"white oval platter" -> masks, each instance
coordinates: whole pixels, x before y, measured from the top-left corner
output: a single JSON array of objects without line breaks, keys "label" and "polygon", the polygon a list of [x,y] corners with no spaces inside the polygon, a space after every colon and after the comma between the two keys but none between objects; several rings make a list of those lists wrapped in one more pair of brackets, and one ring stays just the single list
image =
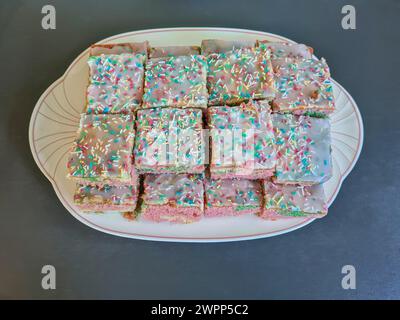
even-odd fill
[{"label": "white oval platter", "polygon": [[[207,218],[197,223],[184,225],[125,220],[120,214],[90,214],[81,212],[73,203],[74,183],[66,179],[66,164],[68,153],[78,127],[80,113],[84,110],[85,95],[88,73],[87,59],[88,49],[78,56],[67,69],[63,76],[56,81],[42,94],[32,113],[29,130],[29,140],[32,153],[37,164],[46,177],[50,180],[58,197],[67,210],[81,222],[97,230],[122,237],[150,240],[184,242],[217,242],[253,239],[283,234],[305,226],[315,220],[311,218],[302,218],[284,219],[280,221],[265,221],[254,216],[219,218]],[[356,163],[362,148],[363,140],[363,123],[358,107],[348,92],[337,82],[333,80],[337,109],[331,117],[332,133],[333,176],[324,186],[329,206],[333,203],[344,180]],[[202,39],[253,39],[294,42],[292,40],[276,35],[258,31],[222,28],[170,28],[137,31],[116,35],[98,43],[138,42],[148,40],[152,46],[173,45],[199,45]],[[336,67],[332,65],[330,70],[334,73]]]}]

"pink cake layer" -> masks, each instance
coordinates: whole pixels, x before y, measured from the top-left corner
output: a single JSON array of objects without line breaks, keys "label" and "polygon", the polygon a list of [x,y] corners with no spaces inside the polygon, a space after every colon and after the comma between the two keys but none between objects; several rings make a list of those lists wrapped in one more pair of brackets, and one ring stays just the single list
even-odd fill
[{"label": "pink cake layer", "polygon": [[147,205],[144,209],[142,213],[142,218],[146,220],[157,222],[185,223],[189,223],[197,221],[201,219],[202,215],[201,210],[197,207],[174,207],[167,205]]},{"label": "pink cake layer", "polygon": [[283,219],[302,218],[306,218],[304,217],[311,218],[321,218],[325,216],[326,214],[327,213],[313,214],[308,214],[305,216],[296,216],[282,215],[277,212],[277,210],[270,209],[268,210],[264,209],[259,215],[259,217],[260,217],[267,220],[278,220]]},{"label": "pink cake layer", "polygon": [[76,204],[77,207],[81,210],[85,212],[101,212],[105,211],[124,212],[130,212],[135,210],[135,206],[133,205],[105,205],[85,204]]},{"label": "pink cake layer", "polygon": [[251,173],[247,174],[235,173],[230,172],[222,173],[216,173],[211,171],[210,174],[211,174],[211,178],[216,179],[228,179],[237,178],[253,180],[267,179],[273,176],[274,174],[274,169],[268,169],[264,170],[255,170]]},{"label": "pink cake layer", "polygon": [[213,217],[232,216],[249,215],[253,214],[257,214],[260,210],[260,208],[241,210],[235,210],[234,207],[207,207],[206,206],[204,215],[207,217]]}]

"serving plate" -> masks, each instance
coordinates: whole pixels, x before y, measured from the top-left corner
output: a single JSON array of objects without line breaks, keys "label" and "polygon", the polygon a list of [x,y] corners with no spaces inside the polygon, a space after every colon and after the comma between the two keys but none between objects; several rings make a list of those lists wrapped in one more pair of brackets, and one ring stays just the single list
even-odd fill
[{"label": "serving plate", "polygon": [[[66,164],[69,150],[79,123],[79,116],[84,109],[88,70],[86,62],[89,53],[87,49],[74,60],[62,77],[55,81],[40,97],[32,113],[29,130],[29,142],[34,159],[43,173],[51,182],[60,201],[73,216],[83,223],[97,230],[119,236],[138,239],[183,242],[217,242],[243,240],[274,236],[289,232],[305,226],[315,220],[311,218],[302,218],[284,219],[280,221],[265,221],[254,216],[214,218],[207,218],[195,224],[179,225],[126,220],[119,214],[90,214],[81,212],[73,203],[74,182],[66,179]],[[363,123],[358,107],[348,92],[339,84],[333,80],[337,108],[331,117],[332,139],[333,177],[323,186],[330,206],[338,194],[342,183],[354,166],[359,156],[363,142]],[[148,40],[152,46],[175,45],[199,45],[202,39],[254,39],[293,42],[292,40],[273,34],[257,31],[238,29],[216,28],[169,28],[138,31],[121,34],[100,41],[100,43],[137,42]],[[335,66],[331,65],[332,72],[335,73]]]}]

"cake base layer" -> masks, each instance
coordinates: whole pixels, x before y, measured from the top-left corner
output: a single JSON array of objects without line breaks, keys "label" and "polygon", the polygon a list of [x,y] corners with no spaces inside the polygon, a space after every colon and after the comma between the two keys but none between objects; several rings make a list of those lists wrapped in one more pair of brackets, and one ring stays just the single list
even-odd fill
[{"label": "cake base layer", "polygon": [[311,214],[303,212],[292,212],[289,214],[283,214],[279,213],[279,209],[275,210],[274,209],[270,209],[268,210],[264,210],[260,213],[257,215],[261,218],[274,221],[274,220],[287,219],[302,217],[316,218],[320,218],[324,217],[328,213],[324,212]]},{"label": "cake base layer", "polygon": [[207,217],[215,217],[230,216],[234,216],[247,215],[256,214],[260,212],[260,208],[245,209],[239,210],[238,210],[232,207],[206,207],[204,215]]},{"label": "cake base layer", "polygon": [[172,207],[168,205],[149,205],[144,208],[141,217],[146,220],[156,222],[186,223],[191,223],[200,220],[202,216],[202,213],[200,209],[195,207],[186,208],[182,207]]}]

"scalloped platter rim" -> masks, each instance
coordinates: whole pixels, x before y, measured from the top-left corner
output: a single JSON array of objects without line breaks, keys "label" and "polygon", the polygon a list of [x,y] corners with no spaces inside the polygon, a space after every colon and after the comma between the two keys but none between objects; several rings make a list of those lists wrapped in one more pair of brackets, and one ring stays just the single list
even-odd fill
[{"label": "scalloped platter rim", "polygon": [[[114,235],[137,239],[180,242],[218,242],[254,239],[279,235],[304,227],[316,219],[310,218],[283,219],[278,221],[264,221],[254,216],[218,218],[207,218],[197,223],[186,225],[179,225],[126,220],[120,214],[90,214],[81,212],[73,203],[74,183],[66,179],[66,164],[68,153],[78,127],[79,115],[84,108],[85,94],[88,72],[86,62],[88,55],[88,48],[69,65],[63,76],[54,82],[42,95],[37,102],[32,114],[29,129],[29,140],[32,153],[37,165],[52,184],[60,201],[73,216],[83,223],[97,230]],[[332,133],[333,176],[324,186],[329,206],[333,203],[344,180],[353,168],[361,152],[363,141],[363,124],[360,112],[353,98],[340,84],[333,80],[337,109],[331,117]],[[144,30],[125,33],[110,37],[98,43],[105,43],[131,42],[148,40],[152,46],[171,45],[198,45],[202,39],[260,39],[291,42],[295,41],[273,34],[259,31],[225,28],[166,28]],[[335,68],[331,66],[333,73]]]}]

